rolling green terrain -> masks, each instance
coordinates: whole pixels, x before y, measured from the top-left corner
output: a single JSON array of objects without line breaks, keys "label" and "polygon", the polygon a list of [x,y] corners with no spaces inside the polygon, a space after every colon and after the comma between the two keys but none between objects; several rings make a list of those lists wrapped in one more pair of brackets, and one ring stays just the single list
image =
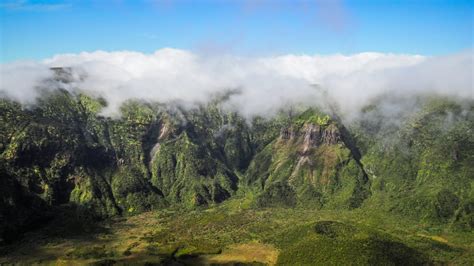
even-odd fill
[{"label": "rolling green terrain", "polygon": [[297,208],[275,208],[255,209],[248,205],[251,201],[250,195],[239,196],[217,206],[199,210],[185,211],[181,209],[167,209],[159,211],[147,212],[125,218],[116,218],[98,223],[86,224],[63,217],[52,222],[41,230],[28,233],[22,240],[5,248],[0,262],[19,262],[29,265],[34,263],[67,265],[82,264],[165,264],[186,265],[233,264],[237,263],[253,265],[265,264],[292,265],[345,265],[349,264],[362,265],[372,264],[383,265],[413,265],[450,263],[460,265],[470,265],[474,259],[473,232],[454,232],[441,226],[428,226],[402,217],[357,209],[352,211],[312,210]]},{"label": "rolling green terrain", "polygon": [[216,96],[210,103],[183,107],[179,104],[148,103],[130,100],[121,106],[119,118],[102,117],[101,110],[108,104],[102,99],[63,90],[44,92],[34,105],[26,106],[7,99],[0,99],[0,263],[86,264],[95,263],[106,265],[117,263],[166,264],[228,264],[367,265],[474,264],[474,102],[422,95],[409,101],[411,108],[392,109],[408,100],[401,98],[374,99],[373,104],[365,107],[357,119],[347,122],[339,117],[337,111],[324,112],[316,107],[285,110],[270,118],[256,117],[247,119],[223,107],[232,92]]}]

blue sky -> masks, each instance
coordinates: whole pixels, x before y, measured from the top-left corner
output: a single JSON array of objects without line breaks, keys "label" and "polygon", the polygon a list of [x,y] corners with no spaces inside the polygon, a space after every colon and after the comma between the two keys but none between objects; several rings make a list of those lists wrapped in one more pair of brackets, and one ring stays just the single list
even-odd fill
[{"label": "blue sky", "polygon": [[474,1],[381,1],[279,0],[239,1],[235,0],[179,1],[168,0],[128,1],[124,0],[96,1],[81,0],[53,1],[0,0],[0,62],[8,62],[16,60],[43,59],[57,54],[101,50],[111,51],[130,50],[150,53],[160,48],[169,47],[190,50],[205,53],[227,53],[247,55],[304,54],[350,54],[369,51],[430,55],[442,55],[472,49],[474,41],[473,32]]}]

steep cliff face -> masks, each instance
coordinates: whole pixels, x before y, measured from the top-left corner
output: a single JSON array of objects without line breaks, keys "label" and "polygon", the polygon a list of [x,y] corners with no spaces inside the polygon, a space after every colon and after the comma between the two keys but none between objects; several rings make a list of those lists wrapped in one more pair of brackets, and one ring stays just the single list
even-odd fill
[{"label": "steep cliff face", "polygon": [[[251,152],[248,133],[244,128],[244,122],[230,122],[232,115],[211,108],[178,115],[175,110],[159,104],[149,104],[131,101],[121,106],[121,119],[104,118],[99,114],[105,103],[82,94],[76,95],[60,90],[49,93],[38,100],[38,104],[28,108],[3,98],[0,103],[1,135],[0,155],[2,179],[0,216],[2,220],[0,227],[1,235],[25,228],[49,217],[54,208],[64,206],[73,206],[90,217],[102,218],[120,214],[130,214],[164,207],[170,204],[184,204],[190,206],[204,205],[222,201],[231,196],[236,189],[238,180],[234,172],[245,167]],[[236,129],[217,133],[223,125],[231,123]],[[212,114],[220,118],[209,118]],[[207,121],[217,121],[213,125]],[[22,210],[13,215],[16,210]]]},{"label": "steep cliff face", "polygon": [[[272,205],[280,202],[307,204],[313,206],[342,207],[357,208],[369,194],[369,184],[366,174],[360,164],[354,157],[346,145],[336,122],[332,120],[326,115],[310,109],[294,119],[286,126],[281,129],[280,136],[264,148],[261,152],[256,155],[247,172],[247,181],[250,185],[255,184],[263,190],[259,200],[259,205]],[[280,191],[282,199],[278,200]]]},{"label": "steep cliff face", "polygon": [[[79,95],[74,98],[63,90],[50,94],[39,100],[38,104],[30,109],[24,108],[13,102],[5,100],[0,101],[2,141],[0,158],[2,169],[2,178],[10,180],[6,185],[1,187],[2,197],[4,204],[0,211],[5,217],[14,217],[4,213],[9,213],[17,209],[23,209],[18,213],[16,221],[0,224],[11,229],[0,228],[5,233],[14,231],[18,228],[33,226],[37,221],[48,217],[52,207],[75,202],[81,200],[86,208],[88,196],[70,197],[75,187],[88,187],[89,193],[96,193],[94,204],[90,205],[95,213],[107,213],[114,214],[118,213],[113,201],[109,196],[103,173],[114,167],[113,160],[113,154],[105,142],[100,145],[99,140],[104,140],[100,119],[90,115],[100,106],[100,102],[91,100],[88,96]],[[8,191],[21,191],[21,195],[11,195]],[[90,180],[90,173],[95,173],[94,178]]]},{"label": "steep cliff face", "polygon": [[214,102],[206,106],[201,106],[191,110],[180,109],[178,114],[168,113],[162,120],[158,131],[153,140],[153,147],[150,152],[150,160],[149,164],[152,184],[162,191],[168,202],[172,204],[183,203],[190,207],[219,203],[233,195],[238,186],[238,181],[237,173],[245,169],[252,155],[249,130],[244,120],[234,113],[224,111],[218,106],[219,102]]},{"label": "steep cliff face", "polygon": [[376,106],[371,106],[365,110],[358,125],[352,129],[357,134],[357,142],[362,151],[362,161],[372,184],[371,188],[372,196],[367,202],[367,207],[380,210],[388,210],[395,213],[417,218],[425,222],[431,222],[435,221],[449,224],[457,228],[474,228],[474,105],[472,101],[453,101],[448,99],[432,98],[420,98],[418,104],[420,111],[413,113],[402,113],[398,115],[398,124],[386,123],[394,119],[388,119],[380,106],[389,104],[383,102]]},{"label": "steep cliff face", "polygon": [[[191,138],[187,132],[184,131],[175,136],[164,138],[159,138],[159,142],[155,146],[150,164],[150,170],[152,175],[151,180],[154,186],[161,190],[170,203],[183,203],[189,206],[194,206],[207,205],[215,202],[218,203],[228,198],[236,191],[237,187],[238,178],[224,163],[212,155],[212,150],[201,142]],[[166,124],[161,132],[163,133],[166,129]]]}]

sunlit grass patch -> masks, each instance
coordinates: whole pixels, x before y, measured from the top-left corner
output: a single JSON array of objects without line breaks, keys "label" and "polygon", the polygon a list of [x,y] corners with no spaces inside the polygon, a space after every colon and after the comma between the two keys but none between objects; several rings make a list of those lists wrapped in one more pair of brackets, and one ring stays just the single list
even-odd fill
[{"label": "sunlit grass patch", "polygon": [[217,255],[211,255],[205,256],[206,260],[210,263],[225,264],[234,262],[245,263],[250,263],[257,262],[262,263],[268,265],[275,265],[277,261],[279,252],[276,248],[270,245],[257,242],[247,242],[249,243],[237,244],[231,245],[223,249],[222,253]]}]

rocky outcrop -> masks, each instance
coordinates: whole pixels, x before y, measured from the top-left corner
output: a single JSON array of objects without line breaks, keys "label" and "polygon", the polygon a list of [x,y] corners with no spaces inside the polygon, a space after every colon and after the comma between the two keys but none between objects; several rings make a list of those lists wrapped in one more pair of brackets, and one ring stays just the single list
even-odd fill
[{"label": "rocky outcrop", "polygon": [[295,132],[293,128],[291,127],[285,127],[281,129],[280,134],[280,139],[285,141],[292,140],[295,138]]},{"label": "rocky outcrop", "polygon": [[321,142],[321,137],[322,133],[321,128],[319,125],[315,125],[311,123],[307,124],[305,124],[303,130],[303,145],[302,154],[307,154],[311,148],[318,146]]},{"label": "rocky outcrop", "polygon": [[149,153],[149,159],[150,157],[148,164],[149,168],[151,168],[151,164],[156,158],[161,146],[161,143],[170,139],[173,137],[176,129],[172,124],[169,119],[165,119],[159,123],[159,130],[158,135],[155,139],[155,143],[151,149]]},{"label": "rocky outcrop", "polygon": [[[258,185],[262,184],[263,191],[262,198],[271,192],[264,192],[277,182],[281,182],[292,187],[291,191],[286,189],[286,194],[294,192],[301,205],[305,202],[312,202],[318,206],[337,206],[358,207],[369,194],[368,189],[368,179],[362,167],[343,140],[341,132],[336,122],[323,115],[306,113],[301,117],[296,117],[291,124],[282,128],[278,139],[271,143],[261,152],[256,155],[247,172],[247,179]],[[273,195],[280,190],[272,190]],[[280,195],[280,196],[288,199],[288,195]]]},{"label": "rocky outcrop", "polygon": [[295,130],[295,128],[291,126],[287,127],[283,127],[280,132],[280,137],[278,138],[282,141],[291,141],[297,139],[302,140],[302,153],[307,153],[310,148],[316,147],[322,144],[333,145],[337,144],[342,142],[341,132],[340,131],[336,124],[332,123],[325,127],[314,123],[308,122],[303,125],[299,130]]},{"label": "rocky outcrop", "polygon": [[341,142],[341,134],[339,130],[335,124],[331,124],[325,129],[322,135],[322,141],[327,144],[329,145],[333,145],[338,143]]}]

